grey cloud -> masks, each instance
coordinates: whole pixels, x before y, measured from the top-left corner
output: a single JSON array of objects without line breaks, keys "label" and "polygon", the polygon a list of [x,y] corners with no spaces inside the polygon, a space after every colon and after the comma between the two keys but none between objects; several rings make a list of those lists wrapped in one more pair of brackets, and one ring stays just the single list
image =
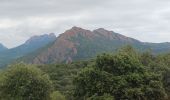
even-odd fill
[{"label": "grey cloud", "polygon": [[53,15],[62,16],[70,14],[73,14],[79,12],[83,10],[89,10],[94,7],[98,5],[104,2],[102,2],[98,0],[5,0],[1,3],[0,4],[0,8],[3,8],[0,11],[2,17],[6,17],[10,16],[15,17],[23,17],[32,16]]},{"label": "grey cloud", "polygon": [[[94,29],[101,27],[118,32],[131,37],[138,39],[142,41],[157,42],[161,42],[170,41],[170,30],[169,26],[170,18],[170,0],[127,0],[129,1],[121,0],[0,0],[0,41],[9,47],[13,47],[18,45],[22,43],[31,36],[41,34],[55,32],[57,35],[72,27],[73,26],[77,26],[93,30]],[[11,40],[8,39],[11,37]]]}]

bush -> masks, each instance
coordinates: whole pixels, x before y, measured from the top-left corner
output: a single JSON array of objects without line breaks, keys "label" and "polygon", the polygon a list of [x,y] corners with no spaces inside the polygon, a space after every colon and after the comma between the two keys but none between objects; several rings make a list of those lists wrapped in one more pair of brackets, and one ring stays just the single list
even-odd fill
[{"label": "bush", "polygon": [[115,100],[113,96],[106,94],[102,95],[104,96],[98,96],[94,95],[91,97],[86,100]]},{"label": "bush", "polygon": [[[81,71],[78,75],[74,80],[75,86],[74,96],[75,96],[77,100],[82,100],[85,98],[93,97],[95,94],[97,97],[101,97],[105,94],[109,94],[115,98],[117,100],[165,100],[167,95],[163,86],[162,77],[158,72],[158,74],[148,70],[144,67],[140,61],[140,60],[136,53],[133,54],[133,52],[130,53],[126,51],[127,52],[122,51],[114,55],[105,54],[98,56],[96,60],[96,64],[90,67],[88,67]],[[96,100],[98,99],[93,99]]]},{"label": "bush", "polygon": [[1,98],[9,100],[49,100],[50,96],[51,89],[52,89],[51,85],[51,81],[50,81],[48,76],[42,72],[42,71],[35,67],[23,64],[15,64],[17,65],[13,65],[4,72],[1,76],[2,77],[0,87]]},{"label": "bush", "polygon": [[51,100],[66,100],[64,96],[58,91],[54,91],[50,96],[51,96]]}]

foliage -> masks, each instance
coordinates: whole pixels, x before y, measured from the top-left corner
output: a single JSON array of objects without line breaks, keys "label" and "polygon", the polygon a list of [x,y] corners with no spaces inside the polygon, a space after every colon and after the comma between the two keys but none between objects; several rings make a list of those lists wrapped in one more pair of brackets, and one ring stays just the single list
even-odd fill
[{"label": "foliage", "polygon": [[48,75],[45,74],[40,70],[38,68],[23,64],[16,64],[18,65],[13,65],[4,72],[1,81],[0,88],[1,94],[1,98],[9,100],[49,100],[49,96],[51,92],[51,82],[49,79]]},{"label": "foliage", "polygon": [[[162,76],[162,80],[161,81],[163,82],[164,88],[165,89],[167,94],[168,94],[168,99],[170,99],[170,55],[169,53],[165,54],[161,54],[157,56],[153,55],[150,53],[147,54],[151,56],[149,57],[146,56],[140,61],[145,62],[149,61],[148,64],[144,64],[147,65],[148,70],[161,75]],[[144,55],[146,54],[141,54]]]},{"label": "foliage", "polygon": [[[86,61],[79,61],[67,64],[56,64],[36,65],[31,65],[19,64],[13,65],[6,69],[0,70],[0,99],[3,100],[65,100],[166,100],[170,100],[170,53],[165,54],[155,55],[150,51],[140,53],[135,50],[130,46],[126,46],[118,50],[116,53],[112,54],[105,53],[97,56],[95,60],[94,59]],[[86,52],[82,55],[86,56]]]},{"label": "foliage", "polygon": [[66,100],[64,96],[59,92],[57,91],[55,91],[50,95],[51,99],[52,100]]},{"label": "foliage", "polygon": [[113,96],[106,94],[102,95],[104,96],[98,96],[94,95],[91,97],[86,99],[89,100],[115,100]]},{"label": "foliage", "polygon": [[101,96],[105,94],[109,94],[115,98],[117,100],[162,100],[166,99],[166,94],[164,88],[163,89],[162,78],[160,74],[158,74],[154,73],[146,69],[142,64],[140,60],[140,57],[134,52],[125,50],[133,50],[131,49],[124,48],[124,50],[120,50],[117,54],[113,55],[107,54],[99,55],[96,60],[96,64],[92,66],[90,66],[81,71],[75,79],[74,82],[75,86],[75,90],[74,95],[75,96],[77,100],[83,100],[84,98],[88,98],[94,95]]},{"label": "foliage", "polygon": [[76,62],[69,64],[57,64],[45,65],[41,65],[37,67],[39,68],[43,71],[49,75],[53,85],[54,89],[55,90],[60,92],[65,95],[65,96],[67,99],[71,99],[72,97],[73,84],[72,81],[79,71],[85,67],[90,62],[88,61],[78,61],[80,62]]}]

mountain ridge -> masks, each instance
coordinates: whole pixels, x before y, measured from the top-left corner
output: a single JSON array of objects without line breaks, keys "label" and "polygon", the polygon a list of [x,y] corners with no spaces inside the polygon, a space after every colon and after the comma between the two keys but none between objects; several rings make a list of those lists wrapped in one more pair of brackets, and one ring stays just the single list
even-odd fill
[{"label": "mountain ridge", "polygon": [[120,34],[113,31],[109,31],[103,28],[99,28],[92,31],[78,27],[72,27],[71,29],[67,30],[63,33],[59,35],[54,43],[47,48],[42,50],[38,54],[30,59],[27,59],[26,62],[36,64],[42,64],[55,63],[59,63],[63,62],[68,63],[73,61],[78,60],[88,59],[95,56],[100,53],[105,52],[112,52],[121,47],[127,45],[131,45],[140,51],[142,51],[150,49],[154,51],[156,53],[166,52],[170,51],[170,43],[154,43],[156,44],[142,42],[136,39],[125,36]]},{"label": "mountain ridge", "polygon": [[7,50],[9,48],[5,47],[1,42],[0,44],[0,52]]},{"label": "mountain ridge", "polygon": [[[167,42],[163,43],[156,43],[142,42],[136,39],[122,35],[113,31],[110,31],[103,28],[99,28],[94,30],[89,30],[78,27],[71,27],[73,28],[67,30],[61,34],[57,37],[56,37],[54,33],[49,34],[49,35],[46,34],[42,36],[34,36],[32,37],[23,44],[15,48],[10,49],[9,51],[12,51],[12,54],[8,53],[4,54],[0,55],[0,66],[4,59],[2,61],[2,55],[6,58],[6,55],[11,55],[9,56],[13,58],[11,59],[10,57],[10,62],[14,61],[17,62],[22,62],[34,64],[42,64],[63,63],[68,63],[79,60],[84,60],[95,57],[96,55],[101,53],[108,52],[112,53],[116,51],[118,49],[126,45],[132,45],[136,50],[141,51],[151,50],[156,54],[168,52],[170,51],[170,43]],[[53,40],[51,41],[45,41],[47,40],[43,38],[49,36],[53,37],[48,40]],[[29,53],[24,51],[29,50]],[[44,41],[48,43],[45,43],[44,45]],[[41,46],[38,44],[40,42]],[[37,41],[38,39],[39,41],[38,43]],[[36,38],[39,37],[39,39]],[[29,48],[26,47],[28,46]],[[32,48],[34,49],[29,49]]]},{"label": "mountain ridge", "polygon": [[56,37],[52,32],[51,34],[47,34],[43,35],[35,36],[30,37],[25,43],[13,48],[6,50],[2,52],[0,52],[0,66],[3,66],[11,62],[16,59],[26,55],[27,54],[32,52],[44,46],[45,46],[51,42],[55,41]]}]

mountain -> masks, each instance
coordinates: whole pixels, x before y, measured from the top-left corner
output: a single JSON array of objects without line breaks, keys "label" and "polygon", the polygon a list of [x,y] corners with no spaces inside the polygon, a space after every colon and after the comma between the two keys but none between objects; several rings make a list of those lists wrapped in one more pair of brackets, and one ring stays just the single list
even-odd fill
[{"label": "mountain", "polygon": [[116,33],[115,32],[106,30],[107,29],[100,28],[92,31],[84,29],[77,27],[72,27],[72,28],[59,35],[56,40],[56,41],[45,47],[37,50],[37,51],[21,58],[19,61],[22,59],[22,61],[24,61],[28,63],[39,64],[46,64],[51,63],[64,62],[68,63],[77,60],[81,60],[88,59],[92,57],[94,57],[98,54],[105,52],[113,52],[117,49],[123,46],[127,45],[131,45],[137,49],[141,51],[147,50],[150,49],[155,53],[167,52],[170,51],[170,43],[148,43],[142,42],[138,40]]},{"label": "mountain", "polygon": [[4,45],[0,43],[0,52],[7,50],[8,48],[4,46]]},{"label": "mountain", "polygon": [[11,54],[12,52],[13,54],[18,56],[19,57],[31,52],[48,44],[51,42],[53,42],[56,38],[55,34],[53,33],[49,34],[46,34],[38,36],[34,36],[29,39],[23,44],[15,48],[11,49],[10,50]]},{"label": "mountain", "polygon": [[43,47],[52,42],[56,40],[56,37],[54,33],[50,33],[52,34],[47,34],[38,36],[34,36],[29,39],[23,44],[17,47],[1,52],[0,53],[0,66],[3,66],[11,62],[16,59],[21,57],[38,49]]}]

